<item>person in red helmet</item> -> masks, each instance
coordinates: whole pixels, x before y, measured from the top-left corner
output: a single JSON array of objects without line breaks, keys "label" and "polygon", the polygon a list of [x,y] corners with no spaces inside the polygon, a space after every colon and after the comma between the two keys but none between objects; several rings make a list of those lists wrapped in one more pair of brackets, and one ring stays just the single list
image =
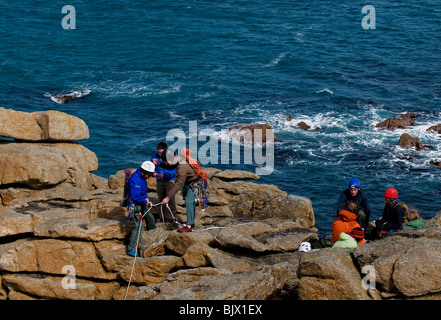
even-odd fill
[{"label": "person in red helmet", "polygon": [[398,191],[393,188],[388,188],[384,193],[384,201],[385,205],[383,211],[382,217],[376,221],[377,238],[381,238],[390,233],[400,230],[402,227],[404,212],[398,200]]}]

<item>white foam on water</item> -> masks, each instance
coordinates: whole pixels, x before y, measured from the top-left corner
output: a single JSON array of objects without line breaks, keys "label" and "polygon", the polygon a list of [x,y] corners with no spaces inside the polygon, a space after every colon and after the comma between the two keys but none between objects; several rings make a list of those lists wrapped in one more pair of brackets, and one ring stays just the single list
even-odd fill
[{"label": "white foam on water", "polygon": [[90,94],[91,92],[92,91],[88,88],[83,89],[73,90],[68,93],[59,93],[53,94],[46,92],[42,95],[49,98],[54,102],[60,104],[64,103],[57,97],[58,94],[62,94],[64,96],[79,98]]},{"label": "white foam on water", "polygon": [[273,67],[279,64],[279,62],[290,52],[285,52],[283,53],[282,53],[274,59],[269,63],[265,65],[264,66],[264,67],[269,68],[269,67]]}]

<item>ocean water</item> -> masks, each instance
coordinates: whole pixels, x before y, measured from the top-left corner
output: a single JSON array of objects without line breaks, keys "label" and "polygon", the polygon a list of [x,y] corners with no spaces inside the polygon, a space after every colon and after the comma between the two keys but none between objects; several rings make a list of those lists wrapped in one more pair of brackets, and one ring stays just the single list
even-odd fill
[{"label": "ocean water", "polygon": [[[123,168],[136,166],[153,155],[157,142],[165,140],[170,129],[180,129],[189,134],[189,121],[197,121],[198,130],[219,132],[240,123],[267,123],[273,126],[278,140],[274,146],[274,172],[261,176],[260,183],[274,184],[291,194],[308,197],[312,200],[318,229],[321,234],[329,233],[338,197],[351,177],[359,178],[372,206],[372,219],[380,218],[384,204],[382,194],[387,187],[397,187],[402,201],[419,209],[425,219],[441,211],[440,170],[429,164],[431,160],[441,160],[440,145],[441,135],[424,131],[430,126],[441,122],[441,7],[436,0],[423,0],[419,2],[374,0],[369,3],[375,8],[375,29],[363,29],[362,24],[364,2],[344,1],[226,0],[221,2],[188,0],[164,1],[99,0],[95,1],[0,1],[0,106],[30,112],[44,110],[59,110],[83,118],[89,126],[90,139],[80,142],[98,155],[99,163],[97,174],[106,178]],[[417,125],[408,129],[389,131],[376,128],[376,123],[405,112],[418,112]],[[424,153],[397,147],[399,136],[406,131],[430,147]],[[65,4],[75,7],[75,29],[63,29],[62,22],[68,13],[61,13]],[[74,93],[82,97],[65,104],[58,104],[51,99],[58,93]],[[216,167],[255,171],[257,164],[212,164]],[[300,120],[319,130],[303,131],[296,126]]]}]

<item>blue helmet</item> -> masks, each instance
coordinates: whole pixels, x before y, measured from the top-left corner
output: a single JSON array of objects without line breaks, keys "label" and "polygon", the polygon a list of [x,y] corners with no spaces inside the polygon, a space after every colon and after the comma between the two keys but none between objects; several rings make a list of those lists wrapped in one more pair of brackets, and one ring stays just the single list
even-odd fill
[{"label": "blue helmet", "polygon": [[349,182],[348,187],[349,189],[360,188],[360,181],[358,179],[354,178],[352,178]]}]

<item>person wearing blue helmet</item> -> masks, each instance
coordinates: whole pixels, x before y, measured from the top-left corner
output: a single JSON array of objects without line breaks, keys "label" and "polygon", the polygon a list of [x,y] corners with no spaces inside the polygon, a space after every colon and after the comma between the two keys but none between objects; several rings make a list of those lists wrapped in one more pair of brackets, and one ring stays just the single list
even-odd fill
[{"label": "person wearing blue helmet", "polygon": [[348,188],[343,191],[340,195],[338,200],[337,209],[337,216],[340,211],[345,210],[345,203],[348,201],[353,201],[357,203],[359,210],[357,213],[357,221],[363,229],[368,226],[371,212],[370,206],[365,193],[362,191],[360,181],[355,178],[351,178],[348,184]]}]

